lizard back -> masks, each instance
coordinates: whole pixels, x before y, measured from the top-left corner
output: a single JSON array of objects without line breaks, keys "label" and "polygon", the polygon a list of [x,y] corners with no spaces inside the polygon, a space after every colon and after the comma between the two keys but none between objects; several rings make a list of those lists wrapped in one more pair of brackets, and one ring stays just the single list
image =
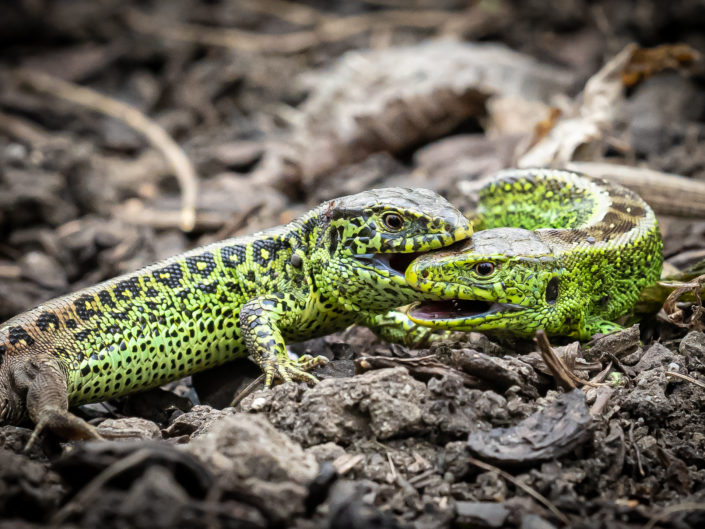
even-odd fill
[{"label": "lizard back", "polygon": [[287,266],[293,246],[299,242],[303,232],[313,228],[315,215],[306,222],[297,222],[251,235],[229,239],[198,248],[124,275],[49,301],[11,319],[0,326],[0,358],[17,355],[30,356],[39,352],[49,352],[59,359],[67,374],[70,401],[74,404],[123,395],[136,389],[157,386],[190,373],[220,364],[246,352],[240,338],[240,324],[237,314],[238,307],[253,296],[272,289],[276,283],[294,280],[295,271]]}]

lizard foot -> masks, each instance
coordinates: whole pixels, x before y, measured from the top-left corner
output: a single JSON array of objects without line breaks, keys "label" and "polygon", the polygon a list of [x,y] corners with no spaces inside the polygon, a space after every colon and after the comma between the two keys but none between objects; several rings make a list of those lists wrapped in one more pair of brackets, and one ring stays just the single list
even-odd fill
[{"label": "lizard foot", "polygon": [[317,383],[318,379],[313,375],[307,372],[315,367],[327,364],[328,360],[325,356],[319,356],[304,355],[295,360],[288,357],[284,358],[276,357],[269,361],[265,362],[263,369],[265,376],[265,387],[271,387],[275,377],[280,379],[285,382],[294,381],[302,381],[312,385]]},{"label": "lizard foot", "polygon": [[41,433],[47,428],[63,439],[74,440],[99,440],[103,438],[94,427],[82,419],[65,410],[56,408],[43,408],[35,427],[25,447],[25,451],[29,451],[37,441]]}]

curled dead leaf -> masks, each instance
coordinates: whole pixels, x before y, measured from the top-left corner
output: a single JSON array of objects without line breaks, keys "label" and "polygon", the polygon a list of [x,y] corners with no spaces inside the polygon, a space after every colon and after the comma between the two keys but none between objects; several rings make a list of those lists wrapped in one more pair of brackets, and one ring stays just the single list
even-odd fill
[{"label": "curled dead leaf", "polygon": [[660,316],[667,321],[676,325],[682,328],[699,331],[705,330],[705,307],[703,307],[703,297],[705,294],[705,274],[694,279],[687,283],[683,283],[672,291],[664,303]]},{"label": "curled dead leaf", "polygon": [[628,63],[622,73],[622,82],[624,86],[630,87],[659,72],[669,69],[679,69],[687,67],[700,60],[701,54],[686,44],[666,44],[650,48],[638,48],[634,50]]}]

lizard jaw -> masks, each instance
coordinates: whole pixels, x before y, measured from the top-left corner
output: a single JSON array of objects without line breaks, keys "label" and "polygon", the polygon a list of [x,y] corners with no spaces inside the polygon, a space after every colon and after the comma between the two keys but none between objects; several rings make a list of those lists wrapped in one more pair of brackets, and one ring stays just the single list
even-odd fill
[{"label": "lizard jaw", "polygon": [[426,252],[419,252],[403,253],[399,253],[382,253],[356,254],[355,258],[369,266],[378,270],[386,270],[390,275],[399,276],[405,279],[405,273],[407,268],[415,258]]},{"label": "lizard jaw", "polygon": [[471,300],[453,299],[448,300],[419,302],[411,306],[408,312],[409,318],[416,323],[428,326],[449,325],[456,327],[482,323],[488,317],[500,317],[506,314],[519,312],[527,308],[516,304]]}]

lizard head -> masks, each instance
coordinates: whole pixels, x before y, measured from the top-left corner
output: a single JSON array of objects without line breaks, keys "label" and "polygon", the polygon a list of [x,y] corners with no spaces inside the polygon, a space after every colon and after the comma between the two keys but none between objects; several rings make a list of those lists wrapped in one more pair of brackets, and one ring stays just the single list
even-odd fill
[{"label": "lizard head", "polygon": [[471,239],[449,250],[436,252],[419,257],[407,268],[406,277],[409,284],[422,292],[438,296],[442,300],[416,303],[407,313],[415,323],[429,327],[462,331],[487,331],[506,332],[516,335],[533,336],[536,330],[546,326],[550,315],[561,305],[560,268],[550,250],[532,231],[515,228],[498,228],[476,232]]},{"label": "lizard head", "polygon": [[[404,274],[409,263],[420,254],[445,247],[469,237],[473,229],[465,217],[445,199],[430,190],[419,189],[387,188],[368,191],[330,201],[323,211],[328,228],[325,232],[327,240],[320,242],[327,249],[323,288],[338,290],[332,293],[342,301],[372,310],[392,308],[419,299],[419,293],[409,287]],[[374,299],[370,299],[369,291],[375,292]]]}]

